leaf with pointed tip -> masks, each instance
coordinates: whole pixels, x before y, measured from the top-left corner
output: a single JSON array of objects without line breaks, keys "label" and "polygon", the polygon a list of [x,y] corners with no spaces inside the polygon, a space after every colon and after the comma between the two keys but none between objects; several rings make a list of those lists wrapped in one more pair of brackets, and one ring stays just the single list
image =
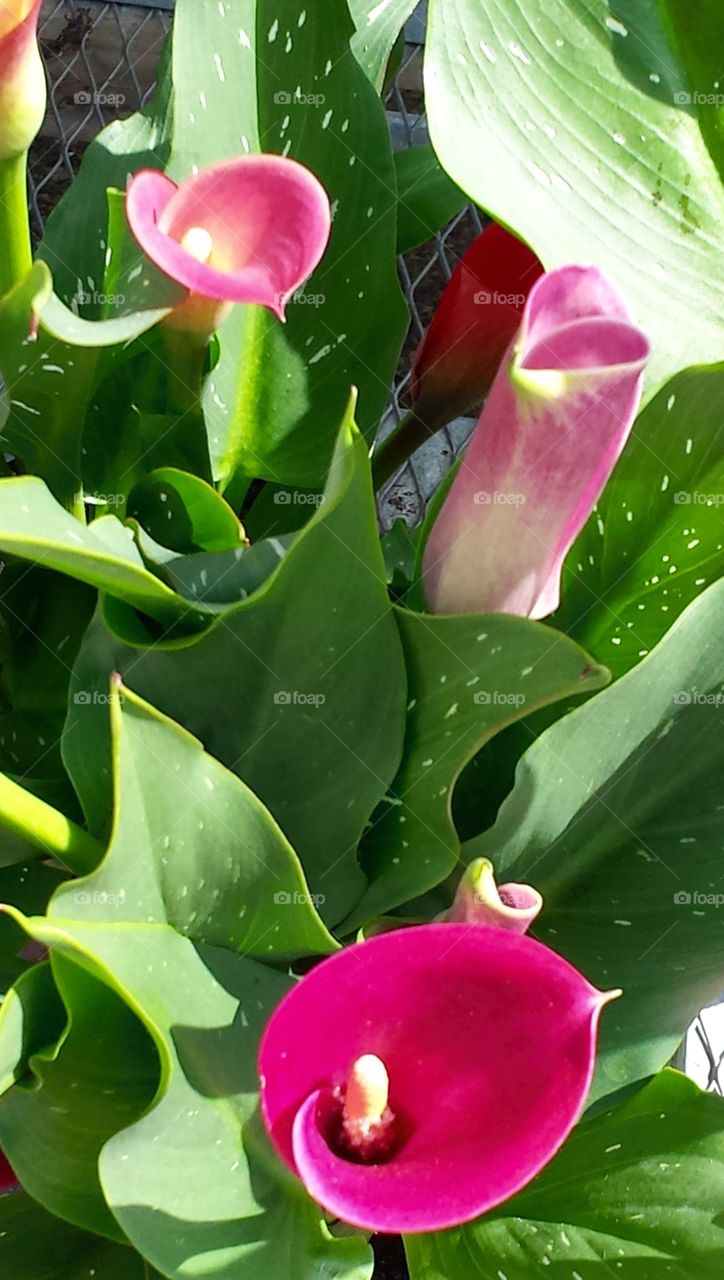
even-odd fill
[{"label": "leaf with pointed tip", "polygon": [[461,848],[450,817],[451,792],[462,769],[485,741],[527,712],[574,692],[598,688],[608,677],[572,640],[537,623],[501,615],[431,616],[396,608],[407,664],[410,696],[404,756],[391,790],[380,806],[362,845],[361,863],[371,885],[346,927],[396,907],[436,886],[455,868]]},{"label": "leaf with pointed tip", "polygon": [[215,490],[201,478],[176,468],[166,467],[152,471],[134,487],[128,498],[127,515],[136,520],[159,542],[180,554],[229,551],[243,546],[244,531],[233,510]]},{"label": "leaf with pointed tip", "polygon": [[717,1280],[724,1266],[724,1100],[703,1092],[675,1071],[664,1071],[626,1103],[579,1125],[557,1156],[529,1186],[497,1211],[455,1230],[407,1238],[406,1247],[412,1280],[532,1280],[536,1277],[578,1277],[582,1280],[603,1280],[618,1275],[624,1280]]},{"label": "leaf with pointed tip", "polygon": [[462,846],[465,862],[484,855],[493,861],[498,879],[533,883],[546,903],[533,931],[603,989],[621,986],[624,994],[603,1022],[594,1096],[603,1095],[661,1068],[670,1059],[695,1013],[720,993],[724,918],[721,890],[721,779],[724,768],[724,661],[720,640],[724,623],[724,583],[721,579],[692,603],[649,657],[635,669],[543,733],[519,761],[514,790],[502,805],[494,827]]},{"label": "leaf with pointed tip", "polygon": [[398,36],[417,4],[419,0],[349,0],[349,9],[356,29],[351,41],[352,51],[378,93],[382,90],[389,59]]},{"label": "leaf with pointed tip", "polygon": [[265,803],[299,855],[312,893],[321,897],[320,912],[333,925],[352,909],[365,887],[355,852],[370,814],[386,791],[398,766],[401,752],[405,695],[405,673],[399,637],[387,595],[366,446],[347,419],[324,500],[259,591],[227,611],[200,643],[165,646],[138,635],[132,648],[116,641],[99,618],[89,630],[76,668],[65,743],[65,759],[93,831],[102,830],[109,813],[108,778],[97,765],[107,754],[107,716],[103,702],[111,672],[127,673],[127,684],[200,737],[209,752],[237,773]]}]

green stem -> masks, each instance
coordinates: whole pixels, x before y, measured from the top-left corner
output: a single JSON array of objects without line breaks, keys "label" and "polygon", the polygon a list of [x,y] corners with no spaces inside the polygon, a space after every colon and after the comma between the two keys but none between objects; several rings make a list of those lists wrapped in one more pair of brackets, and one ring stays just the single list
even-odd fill
[{"label": "green stem", "polygon": [[441,426],[432,427],[416,415],[412,409],[374,451],[372,457],[372,469],[374,486],[377,491],[405,464],[416,450],[430,439]]},{"label": "green stem", "polygon": [[0,297],[28,274],[32,265],[32,257],[29,222],[27,190],[27,153],[0,161],[0,247]]},{"label": "green stem", "polygon": [[103,855],[103,847],[92,835],[0,772],[0,825],[13,832],[33,844],[47,854],[55,856],[78,874],[84,875],[95,868]]}]

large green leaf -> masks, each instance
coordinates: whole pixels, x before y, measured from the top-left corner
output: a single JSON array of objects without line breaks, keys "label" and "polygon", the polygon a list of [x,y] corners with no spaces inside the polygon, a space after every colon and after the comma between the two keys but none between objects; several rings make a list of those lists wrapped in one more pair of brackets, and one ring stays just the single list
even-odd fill
[{"label": "large green leaf", "polygon": [[442,168],[431,146],[427,144],[405,148],[395,154],[398,189],[398,212],[397,249],[399,254],[404,254],[435,236],[467,204],[467,198],[457,185],[451,180]]},{"label": "large green leaf", "polygon": [[[28,1061],[34,1077],[32,1089],[24,1078],[0,1099],[0,1143],[25,1190],[51,1212],[77,1226],[122,1242],[125,1237],[107,1206],[98,1177],[98,1158],[106,1140],[134,1121],[152,1103],[159,1081],[158,1057],[148,1034],[126,1004],[90,973],[60,953],[54,957],[53,967],[61,991],[73,988],[73,1001],[68,1001],[67,1026],[58,1042],[36,1052]],[[4,1043],[10,1029],[0,1023],[0,1044]]]},{"label": "large green leaf", "polygon": [[495,1212],[456,1230],[407,1238],[406,1244],[412,1280],[565,1280],[704,1280],[721,1276],[724,1265],[724,1100],[704,1093],[678,1073],[666,1071],[625,1104],[580,1125],[559,1154],[528,1188]]},{"label": "large green leaf", "polygon": [[135,1251],[73,1227],[43,1210],[26,1195],[0,1196],[0,1261],[4,1274],[15,1280],[89,1280],[94,1276],[99,1280],[163,1280]]},{"label": "large green leaf", "polygon": [[369,816],[392,780],[400,759],[405,701],[405,673],[399,638],[387,597],[366,448],[346,424],[324,501],[261,589],[224,614],[199,644],[132,648],[116,641],[100,621],[89,631],[77,665],[64,755],[93,830],[102,829],[109,811],[109,781],[97,764],[107,753],[107,716],[102,703],[112,671],[123,673],[129,685],[198,736],[212,755],[238,774],[265,803],[300,856],[312,893],[323,899],[320,910],[330,925],[347,915],[361,895],[365,882],[357,864],[356,848]]},{"label": "large green leaf", "polygon": [[[91,898],[109,896],[108,919],[117,918],[119,906],[126,920],[170,922],[179,932],[196,940],[274,959],[329,952],[336,946],[317,916],[296,855],[265,807],[241,780],[204,752],[199,742],[127,690],[119,689],[111,698],[115,807],[113,829],[106,861],[85,881],[73,881],[67,893],[74,904],[91,905]],[[117,865],[124,861],[137,863],[119,905],[114,899]],[[53,901],[56,911],[64,912],[62,893]]]},{"label": "large green leaf", "polygon": [[360,389],[359,423],[365,434],[374,431],[386,401],[407,319],[395,269],[396,187],[389,135],[383,106],[348,48],[353,27],[345,0],[299,6],[298,0],[183,0],[176,6],[173,51],[176,115],[170,173],[176,180],[188,176],[194,168],[246,152],[282,152],[307,165],[325,185],[335,210],[332,237],[321,265],[292,304],[284,327],[262,308],[237,306],[221,330],[221,359],[207,382],[205,410],[215,473],[226,487],[238,472],[277,481],[312,485],[324,478],[351,385]]},{"label": "large green leaf", "polygon": [[654,398],[638,419],[626,449],[594,513],[568,557],[562,591],[562,606],[553,623],[575,636],[617,675],[631,668],[654,647],[687,604],[724,572],[724,365],[711,369],[694,369],[682,373]]},{"label": "large green leaf", "polygon": [[652,385],[691,364],[719,360],[724,352],[721,317],[724,300],[724,280],[720,268],[720,230],[724,217],[721,113],[705,101],[716,93],[721,73],[719,53],[724,37],[724,10],[716,0],[708,0],[693,25],[685,0],[643,4],[632,0],[522,0],[514,6],[506,0],[431,0],[426,65],[426,98],[432,142],[447,172],[478,203],[530,243],[548,268],[570,262],[594,260],[620,286],[637,319],[653,339]]},{"label": "large green leaf", "polygon": [[396,609],[406,657],[410,692],[404,758],[391,790],[382,803],[362,847],[362,864],[371,886],[354,915],[354,923],[398,905],[435,887],[454,869],[461,849],[450,814],[452,792],[461,770],[487,739],[535,708],[571,694],[600,687],[607,677],[605,670],[595,666],[577,644],[540,624],[498,615],[436,617]]},{"label": "large green leaf", "polygon": [[602,988],[623,987],[624,997],[615,1003],[603,1023],[596,1093],[604,1094],[659,1069],[671,1056],[695,1013],[720,992],[724,932],[724,894],[722,890],[721,780],[724,769],[724,657],[720,639],[724,622],[724,579],[710,587],[688,608],[653,653],[634,670],[545,732],[530,748],[518,766],[515,786],[491,829],[462,848],[466,860],[482,854],[492,859],[499,879],[530,881],[540,890],[546,902],[535,932]]},{"label": "large green leaf", "polygon": [[[255,1116],[257,1089],[255,1064],[258,1038],[271,1009],[288,987],[289,980],[249,959],[219,949],[195,945],[166,924],[127,920],[98,895],[89,903],[76,903],[71,896],[51,906],[49,918],[24,921],[31,936],[51,947],[59,985],[71,1016],[82,996],[76,982],[79,963],[130,1005],[154,1040],[161,1062],[161,1083],[154,1107],[142,1118],[109,1140],[100,1157],[100,1177],[106,1200],[126,1234],[149,1261],[172,1280],[202,1273],[209,1280],[264,1280],[269,1276],[289,1276],[294,1280],[370,1280],[370,1250],[361,1238],[337,1240],[330,1237],[319,1211],[272,1157]],[[113,895],[117,903],[135,867],[133,854],[114,855]],[[85,1100],[76,1090],[74,1108],[77,1124],[82,1124]],[[86,1041],[87,1053],[96,1060],[97,1050],[92,1038]],[[78,963],[57,965],[58,955]]]}]

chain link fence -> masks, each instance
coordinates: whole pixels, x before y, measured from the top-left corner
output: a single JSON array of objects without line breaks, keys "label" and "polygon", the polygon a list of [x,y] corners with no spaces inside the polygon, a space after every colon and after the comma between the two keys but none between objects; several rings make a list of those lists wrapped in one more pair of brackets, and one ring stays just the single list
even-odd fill
[{"label": "chain link fence", "polygon": [[[39,32],[49,79],[49,111],[43,131],[32,151],[30,173],[30,203],[35,234],[40,237],[48,214],[77,173],[84,149],[102,126],[133,112],[151,95],[160,48],[170,27],[173,0],[141,0],[134,4],[71,0],[45,0]],[[389,430],[403,415],[409,390],[411,356],[458,261],[483,226],[479,212],[471,205],[425,245],[399,260],[400,279],[410,308],[411,322],[383,431]],[[399,516],[412,526],[419,522],[428,499],[467,438],[472,424],[462,418],[428,445],[390,482],[382,496],[380,518],[386,528]],[[406,43],[401,63],[386,102],[394,144],[400,148],[428,141],[422,93],[422,50],[425,4],[421,4],[406,29]],[[703,1010],[691,1028],[674,1062],[705,1088],[724,1095],[724,994],[720,1001]]]}]

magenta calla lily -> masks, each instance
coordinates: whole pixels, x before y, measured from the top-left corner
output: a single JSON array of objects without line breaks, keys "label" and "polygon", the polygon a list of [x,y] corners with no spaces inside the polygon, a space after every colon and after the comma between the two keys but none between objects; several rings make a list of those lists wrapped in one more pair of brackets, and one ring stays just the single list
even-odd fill
[{"label": "magenta calla lily", "polygon": [[331,228],[330,204],[324,188],[309,170],[293,160],[275,155],[243,156],[208,167],[178,186],[161,172],[146,169],[136,174],[129,185],[126,207],[131,231],[147,255],[160,270],[190,290],[190,299],[218,304],[255,303],[266,307],[283,320],[288,301],[317,266],[326,248]]},{"label": "magenta calla lily", "polygon": [[451,923],[485,924],[522,934],[526,933],[537,917],[543,905],[543,898],[533,886],[511,882],[500,886],[496,884],[492,863],[487,858],[477,858],[467,868],[459,884],[452,904],[444,918]]},{"label": "magenta calla lily", "polygon": [[428,538],[423,561],[423,585],[430,609],[442,613],[502,612],[541,619],[557,609],[563,560],[597,501],[626,442],[638,408],[649,345],[643,333],[634,326],[616,290],[597,269],[569,265],[539,278],[528,297],[520,330],[499,371],[467,451]]},{"label": "magenta calla lily", "polygon": [[420,1232],[452,1227],[491,1209],[519,1190],[552,1158],[581,1113],[592,1077],[598,1017],[607,999],[561,957],[533,939],[486,926],[441,923],[418,926],[383,934],[337,953],[302,979],[275,1010],[264,1034],[259,1059],[263,1116],[277,1151],[326,1211],[360,1228],[385,1232]]},{"label": "magenta calla lily", "polygon": [[41,126],[46,104],[46,82],[37,42],[37,28],[42,0],[0,0],[0,161],[20,155],[28,149]]}]

